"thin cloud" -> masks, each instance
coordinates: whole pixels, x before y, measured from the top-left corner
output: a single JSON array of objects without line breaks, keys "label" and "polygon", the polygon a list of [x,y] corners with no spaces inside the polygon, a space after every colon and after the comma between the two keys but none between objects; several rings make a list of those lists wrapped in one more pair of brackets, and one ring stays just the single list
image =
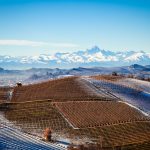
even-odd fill
[{"label": "thin cloud", "polygon": [[69,48],[78,47],[78,45],[70,43],[53,43],[45,42],[37,41],[23,40],[0,40],[0,45],[3,46],[26,46],[39,47],[44,46],[59,47],[69,47],[67,48],[71,47]]}]

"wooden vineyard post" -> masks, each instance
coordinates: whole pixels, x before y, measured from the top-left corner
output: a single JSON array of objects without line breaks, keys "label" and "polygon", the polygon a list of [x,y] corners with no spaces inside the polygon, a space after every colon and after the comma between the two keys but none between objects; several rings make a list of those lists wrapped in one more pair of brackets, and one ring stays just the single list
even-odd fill
[{"label": "wooden vineyard post", "polygon": [[103,148],[103,137],[101,136],[99,136],[99,140],[101,149]]}]

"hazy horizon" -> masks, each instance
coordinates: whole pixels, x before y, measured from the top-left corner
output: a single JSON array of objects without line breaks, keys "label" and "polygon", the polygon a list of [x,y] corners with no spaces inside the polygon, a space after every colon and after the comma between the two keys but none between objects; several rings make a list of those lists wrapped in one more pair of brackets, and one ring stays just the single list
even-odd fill
[{"label": "hazy horizon", "polygon": [[125,51],[123,50],[118,50],[104,49],[100,47],[96,45],[90,47],[88,47],[84,49],[76,49],[71,51],[67,50],[69,51],[64,51],[58,50],[53,52],[43,51],[43,53],[32,54],[28,53],[30,54],[25,54],[15,55],[14,53],[6,54],[0,54],[0,56],[4,56],[19,57],[31,57],[43,55],[50,55],[48,56],[54,55],[58,53],[62,53],[63,54],[68,53],[72,54],[70,53],[76,53],[81,52],[79,51],[86,52],[87,50],[91,50],[97,48],[98,48],[103,51],[104,50],[104,51],[108,51],[117,53],[118,51],[118,53],[121,52],[135,52],[139,53],[137,52],[141,53],[139,52],[149,53],[150,55],[150,52],[145,51],[141,50],[131,50],[129,49]]}]

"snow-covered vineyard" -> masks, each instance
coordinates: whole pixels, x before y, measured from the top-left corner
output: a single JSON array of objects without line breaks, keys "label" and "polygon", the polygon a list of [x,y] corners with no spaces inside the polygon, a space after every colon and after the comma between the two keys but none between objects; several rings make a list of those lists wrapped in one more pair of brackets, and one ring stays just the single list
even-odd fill
[{"label": "snow-covered vineyard", "polygon": [[65,146],[60,145],[56,143],[48,143],[41,140],[40,138],[32,136],[33,135],[26,134],[21,131],[22,130],[16,127],[11,123],[3,117],[3,114],[0,114],[0,149],[3,150],[64,150],[66,149]]},{"label": "snow-covered vineyard", "polygon": [[[150,148],[150,120],[149,116],[150,112],[150,83],[134,79],[117,76],[103,75],[105,76],[94,76],[68,77],[59,79],[51,80],[45,82],[29,85],[22,85],[17,86],[12,89],[7,88],[5,89],[1,88],[0,117],[0,150],[54,150],[103,150],[116,150],[120,149],[129,150],[149,150]],[[12,97],[8,99],[6,93],[12,91]],[[50,132],[50,140],[44,135],[48,134],[44,131]]]},{"label": "snow-covered vineyard", "polygon": [[103,80],[97,80],[93,78],[86,78],[86,80],[93,84],[95,87],[101,91],[102,90],[106,92],[108,92],[116,96],[125,102],[138,108],[141,110],[142,110],[148,114],[150,114],[150,82],[143,81],[135,79],[125,78],[113,81],[106,80],[102,79]]}]

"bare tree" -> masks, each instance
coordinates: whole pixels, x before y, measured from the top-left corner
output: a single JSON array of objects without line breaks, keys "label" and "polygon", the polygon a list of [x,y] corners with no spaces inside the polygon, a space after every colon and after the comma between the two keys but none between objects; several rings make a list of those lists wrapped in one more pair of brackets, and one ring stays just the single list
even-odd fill
[{"label": "bare tree", "polygon": [[47,141],[51,141],[51,136],[52,132],[50,128],[46,128],[44,132],[44,139]]}]

